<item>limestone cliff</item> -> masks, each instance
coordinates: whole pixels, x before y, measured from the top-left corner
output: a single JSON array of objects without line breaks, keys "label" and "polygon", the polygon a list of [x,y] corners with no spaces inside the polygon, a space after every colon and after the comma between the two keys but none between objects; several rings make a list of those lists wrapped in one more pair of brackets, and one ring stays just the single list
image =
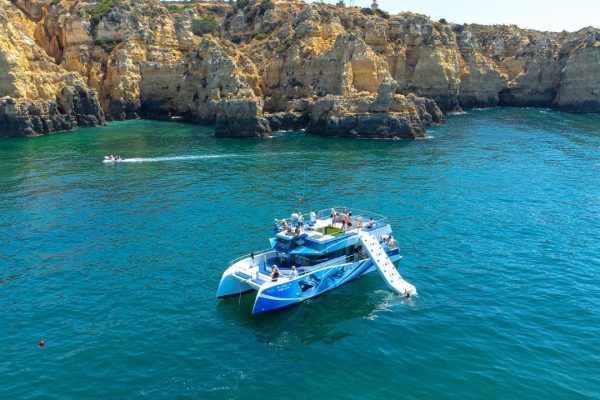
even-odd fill
[{"label": "limestone cliff", "polygon": [[268,135],[271,130],[307,128],[309,133],[345,136],[407,138],[423,136],[427,125],[444,121],[440,109],[446,112],[472,107],[505,106],[542,106],[574,111],[600,112],[600,30],[589,28],[573,33],[538,32],[510,26],[455,25],[409,13],[392,16],[363,9],[287,0],[239,0],[233,3],[163,3],[157,0],[0,0],[0,118],[0,135],[41,133],[104,122],[103,112],[109,120],[141,117],[167,119],[175,115],[194,122],[214,125],[217,136],[258,136]]},{"label": "limestone cliff", "polygon": [[[76,72],[69,71],[59,65],[39,47],[34,39],[35,21],[29,18],[5,0],[0,0],[0,136],[32,135],[70,129],[76,126],[96,125],[104,122],[104,115],[94,91],[87,88],[85,77]],[[42,7],[30,7],[30,15],[40,19],[46,10]]]}]

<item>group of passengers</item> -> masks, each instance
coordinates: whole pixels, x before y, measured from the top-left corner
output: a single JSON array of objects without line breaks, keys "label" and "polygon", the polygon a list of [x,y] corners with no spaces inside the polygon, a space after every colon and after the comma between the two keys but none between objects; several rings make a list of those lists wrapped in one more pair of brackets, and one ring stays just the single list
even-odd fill
[{"label": "group of passengers", "polygon": [[[284,231],[286,235],[291,236],[296,236],[300,234],[304,229],[305,222],[304,217],[301,213],[298,213],[297,216],[293,213],[292,218],[295,216],[296,220],[295,228],[292,228],[285,218],[280,220],[276,219],[274,221],[274,230],[277,232]],[[317,220],[317,214],[313,208],[309,214],[310,221],[309,226],[311,227],[315,225]]]},{"label": "group of passengers", "polygon": [[[354,227],[372,229],[377,225],[371,216],[365,225],[362,215],[360,215],[354,219],[352,212],[348,211],[347,207],[343,207],[340,213],[335,208],[331,208],[330,216],[332,219],[332,226],[337,223],[341,224],[341,229],[344,231],[352,230]],[[304,229],[304,216],[300,213],[296,214],[291,217],[296,219],[296,224],[288,223],[287,219],[274,219],[274,231],[279,232],[284,231],[287,236],[296,236],[301,234]],[[310,221],[308,229],[310,230],[317,223],[317,214],[313,208],[309,214]]]},{"label": "group of passengers", "polygon": [[[357,228],[364,228],[364,223],[363,218],[360,214],[354,221],[352,212],[348,211],[347,207],[343,207],[341,212],[338,212],[335,208],[331,208],[331,212],[330,215],[334,224],[337,223],[341,223],[342,229],[344,231],[352,229],[355,224]],[[366,227],[370,229],[375,226],[375,222],[372,217],[371,217],[366,225]]]},{"label": "group of passengers", "polygon": [[[281,274],[279,269],[275,263],[272,267],[271,274],[270,273],[271,280],[275,281],[279,278]],[[289,274],[288,275],[289,279],[293,279],[298,278],[299,274],[295,266],[292,266]]]},{"label": "group of passengers", "polygon": [[277,220],[279,219],[274,219],[274,231],[277,232],[284,231],[287,236],[296,236],[300,234],[303,228],[304,222],[303,218],[300,214],[297,224],[296,224],[295,228],[292,228],[285,219]]}]

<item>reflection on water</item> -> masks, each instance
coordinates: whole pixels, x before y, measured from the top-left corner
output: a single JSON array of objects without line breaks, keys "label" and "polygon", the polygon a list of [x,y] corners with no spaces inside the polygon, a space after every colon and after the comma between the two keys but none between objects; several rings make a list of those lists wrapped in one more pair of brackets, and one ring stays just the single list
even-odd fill
[{"label": "reflection on water", "polygon": [[389,309],[390,301],[396,304],[401,304],[405,301],[401,297],[381,289],[386,287],[375,272],[351,282],[344,286],[317,297],[275,313],[253,316],[252,309],[257,292],[221,301],[217,305],[218,315],[222,318],[227,318],[235,321],[252,332],[258,341],[284,349],[289,349],[299,344],[308,345],[315,342],[332,343],[356,333],[338,328],[346,321],[364,318],[372,319],[377,312]]}]

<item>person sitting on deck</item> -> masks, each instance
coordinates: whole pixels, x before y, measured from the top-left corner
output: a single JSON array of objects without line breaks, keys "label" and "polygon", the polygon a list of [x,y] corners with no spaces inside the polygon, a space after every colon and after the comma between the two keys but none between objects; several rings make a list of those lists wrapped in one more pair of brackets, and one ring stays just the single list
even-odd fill
[{"label": "person sitting on deck", "polygon": [[285,219],[280,220],[276,219],[274,219],[274,229],[279,231],[280,230],[284,230],[284,231],[288,229],[288,225]]},{"label": "person sitting on deck", "polygon": [[370,229],[374,227],[375,226],[375,222],[372,217],[371,217],[367,225],[368,228]]},{"label": "person sitting on deck", "polygon": [[391,249],[395,249],[397,247],[397,243],[395,239],[391,236],[390,236],[387,243],[389,248]]},{"label": "person sitting on deck", "polygon": [[289,278],[292,279],[296,279],[294,278],[298,277],[298,272],[295,266],[292,266],[291,269],[291,273],[290,271]]},{"label": "person sitting on deck", "polygon": [[362,228],[363,224],[363,220],[362,216],[358,216],[356,220],[357,224],[357,227]]},{"label": "person sitting on deck", "polygon": [[278,267],[274,264],[272,268],[272,270],[270,276],[273,281],[277,280],[279,278],[280,274]]},{"label": "person sitting on deck", "polygon": [[296,236],[300,234],[301,233],[300,226],[296,226],[295,230],[294,231],[294,236]]}]

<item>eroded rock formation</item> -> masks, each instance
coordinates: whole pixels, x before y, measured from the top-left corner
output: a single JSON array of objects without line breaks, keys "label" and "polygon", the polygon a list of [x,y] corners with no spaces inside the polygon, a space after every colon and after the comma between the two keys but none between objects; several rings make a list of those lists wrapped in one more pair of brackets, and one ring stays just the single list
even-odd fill
[{"label": "eroded rock formation", "polygon": [[274,130],[307,128],[309,133],[342,136],[409,138],[423,136],[427,125],[443,122],[443,113],[471,107],[510,106],[540,106],[580,112],[600,112],[600,31],[589,27],[574,33],[539,32],[510,26],[457,25],[433,21],[422,15],[406,13],[390,17],[364,9],[288,0],[244,0],[231,4],[219,3],[169,4],[154,0],[0,0],[0,135],[36,134],[104,122],[104,116],[113,120],[141,117],[163,119],[178,116],[193,122],[214,125],[217,136],[261,137]]},{"label": "eroded rock formation", "polygon": [[95,91],[88,88],[85,77],[76,72],[67,70],[53,60],[34,40],[36,26],[36,20],[42,19],[47,12],[47,5],[34,2],[18,2],[27,11],[27,15],[6,1],[0,0],[0,136],[17,136],[50,133],[75,127],[102,124],[105,120]]}]

